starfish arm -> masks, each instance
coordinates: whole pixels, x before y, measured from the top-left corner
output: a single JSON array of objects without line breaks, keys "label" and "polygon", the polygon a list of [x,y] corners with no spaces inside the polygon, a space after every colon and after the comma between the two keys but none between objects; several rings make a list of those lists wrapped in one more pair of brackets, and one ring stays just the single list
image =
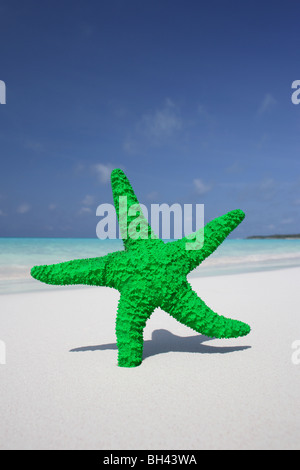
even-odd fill
[{"label": "starfish arm", "polygon": [[106,266],[108,262],[107,256],[103,257],[82,259],[74,260],[56,264],[48,265],[34,266],[31,270],[31,276],[36,279],[47,284],[61,285],[84,284],[102,286],[107,286],[106,273]]},{"label": "starfish arm", "polygon": [[192,242],[191,235],[170,243],[170,249],[175,255],[176,251],[180,256],[185,258],[187,262],[186,274],[194,269],[205,259],[218,248],[218,247],[225,239],[243,220],[245,216],[244,212],[239,209],[228,212],[227,214],[226,214],[211,221],[203,228],[202,228],[193,234],[194,238]]},{"label": "starfish arm", "polygon": [[[129,181],[124,173],[121,169],[114,169],[111,174],[111,183],[113,194],[114,203],[119,223],[121,236],[126,250],[139,248],[141,244],[145,245],[155,238],[159,243],[163,243],[152,230],[143,214],[136,196]],[[137,228],[135,222],[138,216],[139,222],[139,232],[137,237]]]},{"label": "starfish arm", "polygon": [[187,326],[200,333],[210,337],[223,338],[230,338],[244,336],[250,332],[250,326],[240,321],[227,318],[216,313],[207,306],[203,300],[199,298],[197,294],[193,290],[187,281],[179,293],[170,294],[168,298],[165,298],[161,306],[161,308],[171,315],[177,320]]},{"label": "starfish arm", "polygon": [[121,367],[135,367],[141,364],[143,352],[143,331],[147,320],[151,315],[154,309],[147,301],[146,297],[142,297],[138,295],[122,293],[119,302],[116,323],[116,332],[118,351],[118,365]]}]

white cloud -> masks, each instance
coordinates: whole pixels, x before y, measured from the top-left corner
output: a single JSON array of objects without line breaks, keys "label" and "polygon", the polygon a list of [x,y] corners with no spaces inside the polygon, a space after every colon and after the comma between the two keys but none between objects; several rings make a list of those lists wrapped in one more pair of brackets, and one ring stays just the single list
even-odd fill
[{"label": "white cloud", "polygon": [[168,136],[172,135],[176,131],[181,130],[183,125],[178,108],[170,99],[166,99],[165,104],[162,108],[157,110],[151,114],[144,114],[141,119],[140,128],[143,134],[145,134],[148,138],[152,138],[159,139]]},{"label": "white cloud", "polygon": [[89,206],[94,204],[94,200],[95,200],[94,196],[90,195],[86,195],[84,199],[82,200],[82,204],[85,206]]},{"label": "white cloud", "polygon": [[79,174],[83,173],[86,170],[86,166],[85,165],[81,163],[77,163],[75,167],[74,166],[74,170],[75,174]]},{"label": "white cloud", "polygon": [[110,176],[112,171],[115,167],[113,165],[109,164],[104,164],[100,163],[92,166],[92,171],[94,171],[97,175],[101,183],[105,184],[109,182],[110,180]]},{"label": "white cloud", "polygon": [[52,203],[50,203],[48,207],[49,211],[50,209],[51,211],[56,209],[56,205]]},{"label": "white cloud", "polygon": [[286,218],[281,220],[281,224],[285,225],[290,224],[294,222],[294,218],[290,217]]},{"label": "white cloud", "polygon": [[277,102],[275,98],[269,93],[267,93],[264,97],[258,109],[258,113],[259,115],[264,114],[264,113],[269,111],[274,108],[275,105],[276,107]]},{"label": "white cloud", "polygon": [[91,208],[87,207],[83,207],[79,210],[78,214],[80,215],[83,215],[88,214],[92,212]]},{"label": "white cloud", "polygon": [[123,143],[123,150],[129,154],[134,155],[138,153],[139,151],[139,147],[138,142],[130,137],[127,137]]},{"label": "white cloud", "polygon": [[203,182],[201,179],[197,178],[193,180],[193,184],[195,189],[197,193],[201,195],[206,193],[212,189],[211,186]]},{"label": "white cloud", "polygon": [[270,177],[268,177],[261,181],[259,185],[259,189],[263,191],[268,190],[270,190],[276,187],[276,183],[274,179]]},{"label": "white cloud", "polygon": [[141,155],[145,149],[151,146],[160,146],[167,142],[170,138],[175,139],[179,133],[182,137],[182,132],[185,128],[187,123],[183,121],[182,115],[179,106],[174,103],[171,99],[166,98],[161,106],[160,106],[142,114],[131,131],[127,135],[123,142],[123,150],[130,155]]},{"label": "white cloud", "polygon": [[28,203],[23,203],[17,208],[17,212],[21,214],[24,214],[30,211],[31,207]]}]

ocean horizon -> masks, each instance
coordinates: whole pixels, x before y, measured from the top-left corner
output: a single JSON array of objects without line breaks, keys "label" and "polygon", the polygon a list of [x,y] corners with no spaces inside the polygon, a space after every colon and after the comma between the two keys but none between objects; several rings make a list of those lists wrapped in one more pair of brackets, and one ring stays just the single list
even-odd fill
[{"label": "ocean horizon", "polygon": [[[69,288],[71,286],[50,286],[39,282],[30,277],[30,270],[35,265],[53,264],[80,258],[88,258],[102,256],[114,251],[123,250],[122,240],[118,239],[101,240],[97,238],[17,238],[1,237],[0,242],[0,294],[5,294]],[[224,275],[280,269],[300,266],[300,239],[283,240],[279,239],[226,239],[218,249],[204,261],[190,274],[188,278]],[[71,288],[86,288],[86,286],[77,286]],[[168,242],[172,240],[164,240]]]}]

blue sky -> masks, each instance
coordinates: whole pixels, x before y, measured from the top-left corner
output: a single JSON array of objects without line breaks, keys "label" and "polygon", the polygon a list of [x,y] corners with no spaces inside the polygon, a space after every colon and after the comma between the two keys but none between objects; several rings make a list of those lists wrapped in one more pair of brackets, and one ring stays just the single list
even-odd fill
[{"label": "blue sky", "polygon": [[234,233],[233,237],[244,237],[255,234],[300,233],[300,107],[291,103],[292,82],[300,79],[299,55],[300,45],[299,20],[300,6],[298,1],[218,1],[174,0],[26,1],[2,0],[0,7],[1,22],[0,39],[0,79],[6,83],[6,105],[0,105],[0,236],[73,237],[96,237],[96,207],[102,203],[112,203],[109,175],[112,168],[124,168],[141,203],[205,204],[205,222],[238,207],[246,212],[246,219]]}]

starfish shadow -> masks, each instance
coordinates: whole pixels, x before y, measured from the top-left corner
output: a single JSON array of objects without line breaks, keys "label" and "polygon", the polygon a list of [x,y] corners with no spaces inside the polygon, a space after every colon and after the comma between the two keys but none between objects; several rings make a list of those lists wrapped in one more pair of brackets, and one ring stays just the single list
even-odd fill
[{"label": "starfish shadow", "polygon": [[[207,341],[213,341],[213,339],[203,335],[195,335],[187,337],[178,336],[164,329],[160,329],[152,331],[152,339],[144,341],[143,359],[160,354],[171,352],[181,352],[207,354],[222,354],[245,350],[251,348],[251,346],[214,346],[202,344]],[[79,352],[103,350],[117,350],[117,343],[110,343],[108,344],[89,346],[85,346],[72,349],[69,352]]]}]

